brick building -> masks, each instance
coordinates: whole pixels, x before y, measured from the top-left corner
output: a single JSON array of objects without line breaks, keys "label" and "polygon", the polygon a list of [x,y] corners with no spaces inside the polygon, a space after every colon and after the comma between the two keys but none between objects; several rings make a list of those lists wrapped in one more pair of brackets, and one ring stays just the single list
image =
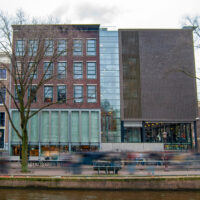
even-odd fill
[{"label": "brick building", "polygon": [[[8,149],[9,131],[9,121],[8,116],[6,113],[6,111],[3,105],[3,100],[4,98],[8,108],[10,103],[9,95],[6,95],[6,92],[4,87],[2,87],[1,90],[1,92],[3,99],[0,98],[0,150],[3,149]],[[6,87],[9,87],[10,83],[10,78],[9,73],[7,73],[6,67],[9,67],[10,63],[10,62],[6,54],[2,53],[0,55],[0,79]]]},{"label": "brick building", "polygon": [[[44,36],[44,48],[46,47],[44,55],[37,69],[33,82],[32,87],[38,84],[44,74],[46,79],[53,76],[38,92],[30,108],[36,110],[52,102],[55,103],[43,110],[31,119],[28,127],[29,133],[29,140],[30,154],[38,156],[49,151],[75,151],[83,149],[95,149],[99,148],[100,142],[100,84],[99,61],[99,25],[47,25],[35,26],[29,25],[21,26],[13,25],[13,39],[14,49],[17,59],[17,63],[21,63],[26,55],[26,46],[31,47],[31,44],[36,45],[32,48],[39,50],[38,39],[32,31],[38,30],[37,34]],[[14,130],[12,130],[10,139],[12,155],[19,155],[20,142]],[[11,104],[11,110],[15,125],[19,127],[19,114],[15,108],[14,101]],[[12,89],[13,95],[16,91],[16,86],[12,81]],[[34,62],[34,57],[27,54],[29,58],[29,63]],[[52,60],[53,56],[57,58]],[[28,98],[28,91],[26,98]]]}]

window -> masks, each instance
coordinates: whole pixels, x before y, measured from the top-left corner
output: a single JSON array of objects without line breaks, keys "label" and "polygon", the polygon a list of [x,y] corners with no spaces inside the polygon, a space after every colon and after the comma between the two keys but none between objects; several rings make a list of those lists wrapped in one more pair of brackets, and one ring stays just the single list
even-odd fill
[{"label": "window", "polygon": [[74,87],[74,101],[75,103],[82,102],[83,102],[83,86],[77,85],[75,86]]},{"label": "window", "polygon": [[54,43],[53,40],[45,40],[45,46],[44,44],[45,50],[45,56],[52,56],[53,54],[54,47]]},{"label": "window", "polygon": [[82,79],[83,77],[83,66],[82,68],[83,63],[81,62],[74,62],[74,79]]},{"label": "window", "polygon": [[66,40],[58,40],[58,55],[59,55],[63,56],[67,54],[67,44]]},{"label": "window", "polygon": [[53,102],[53,86],[44,86],[44,102],[50,102],[48,103]]},{"label": "window", "polygon": [[37,79],[37,63],[33,62],[29,62],[29,66],[28,64],[29,69],[29,73],[31,77],[31,78],[36,79]]},{"label": "window", "polygon": [[93,103],[97,102],[96,101],[96,85],[88,85],[87,88],[87,98],[88,102]]},{"label": "window", "polygon": [[4,112],[0,112],[0,127],[4,127],[5,125],[5,113]]},{"label": "window", "polygon": [[73,55],[76,56],[81,56],[82,54],[82,40],[80,39],[77,39],[73,40]]},{"label": "window", "polygon": [[[21,89],[20,85],[15,85],[15,101],[19,101],[19,97],[21,94]],[[18,92],[17,93],[17,91],[18,91]]]},{"label": "window", "polygon": [[58,62],[57,71],[58,69],[58,79],[65,79],[66,77],[66,62]]},{"label": "window", "polygon": [[90,56],[95,56],[96,54],[96,39],[88,39],[87,42],[87,55]]},{"label": "window", "polygon": [[23,40],[17,40],[16,43],[16,56],[24,56],[25,50],[25,41]]},{"label": "window", "polygon": [[22,72],[23,70],[22,69],[23,65],[22,67],[22,62],[17,62],[16,65],[16,77],[18,78],[22,78],[21,75],[22,77]]},{"label": "window", "polygon": [[38,47],[38,41],[36,40],[29,40],[29,53],[28,51],[29,56],[36,56],[37,55]]},{"label": "window", "polygon": [[61,85],[57,86],[57,101],[61,103],[67,102],[66,101],[66,86],[64,85]]},{"label": "window", "polygon": [[1,79],[5,80],[6,78],[6,69],[0,69],[0,79],[3,80]]},{"label": "window", "polygon": [[96,62],[87,62],[87,78],[90,79],[96,79]]},{"label": "window", "polygon": [[4,132],[5,130],[4,129],[0,129],[0,147],[1,149],[4,148]]},{"label": "window", "polygon": [[2,103],[5,102],[6,94],[6,88],[5,87],[1,87],[0,90],[0,104],[4,104]]},{"label": "window", "polygon": [[37,94],[36,96],[37,92],[36,90],[37,86],[35,85],[31,85],[33,86],[29,86],[28,91],[28,99],[31,98],[31,102],[37,102]]},{"label": "window", "polygon": [[44,62],[44,69],[45,77],[43,78],[47,79],[51,78],[53,74],[53,63],[51,62]]}]

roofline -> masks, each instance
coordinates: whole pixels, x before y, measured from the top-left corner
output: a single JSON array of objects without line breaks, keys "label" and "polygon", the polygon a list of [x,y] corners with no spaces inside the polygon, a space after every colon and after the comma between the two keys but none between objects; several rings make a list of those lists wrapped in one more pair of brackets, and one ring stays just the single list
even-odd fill
[{"label": "roofline", "polygon": [[176,31],[183,30],[187,30],[194,31],[192,29],[188,29],[176,28],[158,28],[160,29],[156,28],[149,28],[151,29],[147,28],[141,28],[135,29],[127,28],[129,29],[123,28],[125,29],[121,28],[117,30],[122,31]]},{"label": "roofline", "polygon": [[14,24],[11,26],[100,26],[100,24]]}]

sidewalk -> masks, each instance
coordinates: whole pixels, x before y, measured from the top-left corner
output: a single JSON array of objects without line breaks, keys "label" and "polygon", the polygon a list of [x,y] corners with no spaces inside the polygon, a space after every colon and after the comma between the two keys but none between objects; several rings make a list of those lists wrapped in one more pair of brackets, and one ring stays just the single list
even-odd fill
[{"label": "sidewalk", "polygon": [[175,169],[171,167],[167,168],[167,170],[163,167],[165,166],[159,167],[154,167],[154,168],[147,166],[137,166],[134,172],[135,173],[129,173],[129,172],[125,166],[119,172],[117,175],[110,172],[110,174],[106,175],[105,171],[100,171],[99,175],[98,172],[93,170],[93,166],[82,166],[81,169],[80,173],[77,173],[73,174],[73,169],[69,167],[51,166],[53,167],[40,167],[42,166],[36,167],[29,167],[30,172],[26,173],[21,173],[21,170],[20,165],[14,164],[10,167],[9,173],[8,174],[12,176],[23,176],[21,175],[28,176],[50,176],[48,177],[57,176],[75,176],[73,175],[80,176],[117,176],[132,176],[137,177],[137,176],[141,177],[152,176],[193,176],[200,176],[200,168],[190,169]]}]

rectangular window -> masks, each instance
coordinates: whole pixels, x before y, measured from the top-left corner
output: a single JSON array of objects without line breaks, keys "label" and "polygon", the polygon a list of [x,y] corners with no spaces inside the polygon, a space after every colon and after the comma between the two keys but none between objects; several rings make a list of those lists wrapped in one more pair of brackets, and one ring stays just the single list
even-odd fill
[{"label": "rectangular window", "polygon": [[61,85],[57,86],[57,101],[61,103],[67,102],[66,101],[66,86],[64,85]]},{"label": "rectangular window", "polygon": [[83,102],[83,86],[77,85],[75,86],[74,87],[74,102],[76,103]]},{"label": "rectangular window", "polygon": [[31,85],[33,86],[29,86],[28,91],[28,99],[31,98],[31,102],[37,102],[37,91],[36,90],[37,86],[35,85]]},{"label": "rectangular window", "polygon": [[[15,85],[15,101],[19,101],[19,97],[21,94],[21,89],[20,85]],[[18,91],[17,92],[17,90],[18,90]]]},{"label": "rectangular window", "polygon": [[96,62],[87,62],[87,78],[90,79],[96,79]]},{"label": "rectangular window", "polygon": [[2,80],[6,80],[6,69],[2,69],[1,67],[0,72],[0,79]]},{"label": "rectangular window", "polygon": [[16,62],[16,77],[18,78],[22,78],[22,70],[23,72],[22,68],[22,64],[24,63],[20,62]]},{"label": "rectangular window", "polygon": [[51,62],[44,62],[44,69],[45,77],[43,78],[47,79],[51,78],[53,74],[53,63]]},{"label": "rectangular window", "polygon": [[33,62],[29,62],[29,66],[28,64],[29,70],[29,75],[32,77],[30,78],[37,79],[37,63]]},{"label": "rectangular window", "polygon": [[58,39],[58,55],[63,56],[67,54],[67,41],[65,40],[60,39],[59,41]]},{"label": "rectangular window", "polygon": [[83,77],[83,63],[81,62],[74,62],[74,63],[73,66],[74,64],[73,70],[74,68],[74,79],[82,79]]},{"label": "rectangular window", "polygon": [[25,41],[23,40],[17,40],[16,43],[16,56],[24,56],[25,50]]},{"label": "rectangular window", "polygon": [[3,149],[4,147],[4,132],[5,130],[4,129],[0,129],[0,149]]},{"label": "rectangular window", "polygon": [[49,102],[49,103],[53,102],[53,86],[44,86],[44,102]]},{"label": "rectangular window", "polygon": [[76,56],[81,56],[82,54],[82,40],[80,39],[74,39],[73,42],[73,55]]},{"label": "rectangular window", "polygon": [[95,56],[96,54],[96,39],[88,39],[87,42],[87,55],[90,56]]},{"label": "rectangular window", "polygon": [[66,62],[58,62],[57,68],[58,72],[58,79],[65,79],[66,77]]},{"label": "rectangular window", "polygon": [[36,40],[29,40],[29,53],[28,51],[29,56],[36,56],[37,55],[38,47],[38,41]]},{"label": "rectangular window", "polygon": [[0,127],[4,127],[5,125],[5,113],[4,112],[0,112]]},{"label": "rectangular window", "polygon": [[96,101],[96,85],[88,85],[87,88],[87,99],[89,103],[95,103]]},{"label": "rectangular window", "polygon": [[45,56],[52,56],[53,55],[54,47],[54,41],[52,40],[45,40],[45,46],[44,44],[45,50]]},{"label": "rectangular window", "polygon": [[4,104],[2,103],[5,102],[6,94],[6,88],[5,87],[1,87],[0,90],[0,104]]}]

